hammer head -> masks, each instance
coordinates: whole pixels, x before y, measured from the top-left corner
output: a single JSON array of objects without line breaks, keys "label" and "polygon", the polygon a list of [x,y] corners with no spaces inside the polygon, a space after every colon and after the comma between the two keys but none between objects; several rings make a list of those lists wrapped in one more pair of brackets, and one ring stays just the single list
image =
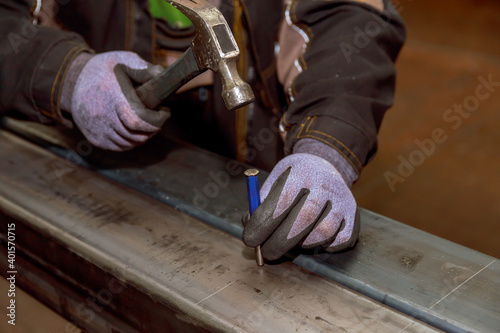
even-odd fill
[{"label": "hammer head", "polygon": [[198,64],[201,70],[209,69],[218,74],[221,80],[223,87],[222,97],[227,108],[231,110],[244,106],[254,101],[254,95],[249,85],[242,80],[237,70],[237,64],[240,52],[229,27],[221,12],[211,4],[204,0],[166,0],[189,18],[195,27],[197,33],[192,42],[191,48]]}]

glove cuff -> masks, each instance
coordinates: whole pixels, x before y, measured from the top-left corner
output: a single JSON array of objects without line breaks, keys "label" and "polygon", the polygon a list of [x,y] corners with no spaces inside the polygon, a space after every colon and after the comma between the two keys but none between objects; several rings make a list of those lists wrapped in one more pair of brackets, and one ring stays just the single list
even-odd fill
[{"label": "glove cuff", "polygon": [[293,149],[293,153],[306,153],[315,155],[324,159],[332,164],[342,176],[347,186],[351,188],[354,183],[357,179],[358,175],[356,171],[350,164],[348,160],[344,157],[335,149],[330,146],[319,141],[314,139],[306,138],[298,141],[295,145]]},{"label": "glove cuff", "polygon": [[71,106],[73,93],[76,82],[80,74],[84,67],[87,63],[94,55],[86,52],[82,52],[74,59],[69,68],[64,81],[62,89],[60,103],[61,109],[71,114]]}]

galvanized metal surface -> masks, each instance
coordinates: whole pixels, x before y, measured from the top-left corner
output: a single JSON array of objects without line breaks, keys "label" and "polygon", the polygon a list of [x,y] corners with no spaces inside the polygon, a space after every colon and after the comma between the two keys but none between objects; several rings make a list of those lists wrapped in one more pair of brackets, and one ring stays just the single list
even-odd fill
[{"label": "galvanized metal surface", "polygon": [[[67,164],[71,169],[61,178],[54,168],[62,159],[9,133],[0,130],[0,211],[20,222],[25,230],[32,229],[47,239],[45,248],[38,242],[18,244],[39,261],[41,266],[48,266],[70,252],[141,291],[160,306],[168,307],[189,327],[201,330],[221,331],[284,332],[294,331],[405,332],[429,332],[434,330],[419,322],[288,262],[261,268],[255,266],[251,249],[246,249],[239,240],[180,212],[74,164]],[[51,267],[82,283],[92,284],[93,271],[78,275],[78,264],[62,267]],[[127,304],[130,312],[125,315],[134,318],[134,305],[140,313],[142,304]],[[126,293],[118,292],[113,294],[117,302]],[[107,310],[113,311],[113,301]]]},{"label": "galvanized metal surface", "polygon": [[[496,332],[500,326],[500,273],[498,260],[365,210],[361,210],[362,229],[359,243],[353,251],[333,255],[319,254],[301,254],[292,258],[295,263],[403,312],[447,331],[458,332]],[[98,172],[213,225],[236,236],[241,236],[240,218],[247,208],[245,185],[244,168],[232,162],[205,151],[170,141],[158,139],[141,148],[125,154],[117,155],[95,151],[88,155],[84,163]],[[74,136],[38,125],[8,121],[7,126],[66,158],[77,160],[78,156],[70,149],[60,147],[76,147],[84,142]]]}]

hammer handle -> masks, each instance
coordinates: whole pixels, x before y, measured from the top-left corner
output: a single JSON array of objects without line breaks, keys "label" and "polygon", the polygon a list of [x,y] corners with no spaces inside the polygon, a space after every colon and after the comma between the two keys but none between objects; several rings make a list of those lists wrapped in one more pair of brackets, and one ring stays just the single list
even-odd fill
[{"label": "hammer handle", "polygon": [[160,105],[163,100],[175,92],[186,83],[204,71],[199,69],[199,66],[190,47],[179,59],[157,76],[135,89],[139,98],[148,109],[155,110]]}]

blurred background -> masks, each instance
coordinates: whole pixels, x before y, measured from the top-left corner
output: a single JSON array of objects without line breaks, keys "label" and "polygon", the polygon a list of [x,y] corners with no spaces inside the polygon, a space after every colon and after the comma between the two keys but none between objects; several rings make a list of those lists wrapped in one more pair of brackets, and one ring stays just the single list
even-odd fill
[{"label": "blurred background", "polygon": [[[364,170],[353,190],[360,206],[473,249],[500,258],[500,66],[500,2],[493,0],[436,1],[424,0],[399,0],[399,8],[407,26],[408,39],[397,63],[398,74],[395,105],[387,114],[380,131],[378,155]],[[479,88],[480,94],[476,96],[478,87],[484,84],[480,78],[497,82],[497,86]],[[432,133],[437,129],[441,132],[440,143],[434,142]],[[419,147],[415,140],[427,143],[427,151]],[[458,109],[462,104],[462,114],[453,112],[454,107]],[[433,140],[436,150],[431,153]]]}]

